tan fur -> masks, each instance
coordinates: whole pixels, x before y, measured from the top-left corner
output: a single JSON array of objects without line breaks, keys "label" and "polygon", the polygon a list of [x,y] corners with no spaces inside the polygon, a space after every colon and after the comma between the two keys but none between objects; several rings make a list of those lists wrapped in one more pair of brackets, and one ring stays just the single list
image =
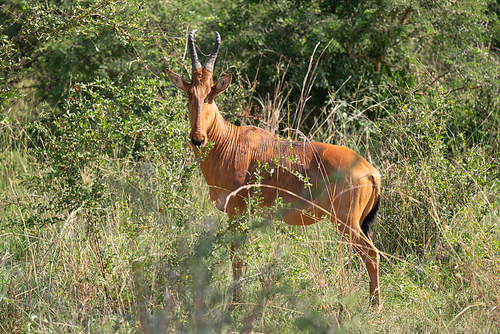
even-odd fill
[{"label": "tan fur", "polygon": [[[212,84],[212,73],[202,68],[192,73],[191,83],[187,82],[175,73],[167,70],[168,76],[175,86],[187,93],[189,97],[189,118],[191,125],[190,142],[202,143],[198,146],[191,144],[197,157],[209,141],[214,144],[200,164],[201,169],[210,191],[210,196],[217,208],[233,216],[244,213],[246,209],[245,201],[255,181],[254,174],[255,169],[267,163],[268,167],[264,170],[261,188],[265,206],[273,206],[277,197],[283,198],[283,202],[291,206],[281,217],[285,223],[292,225],[309,225],[321,220],[322,215],[328,217],[351,244],[365,262],[370,280],[370,290],[373,305],[380,305],[378,268],[379,262],[379,254],[369,237],[362,232],[360,225],[378,201],[380,194],[380,173],[360,155],[345,147],[308,141],[298,142],[291,142],[256,127],[232,125],[223,119],[214,101],[215,97],[229,86],[231,75],[220,78],[216,84]],[[233,268],[235,279],[241,278],[241,263],[233,259]],[[305,185],[304,181],[310,182],[309,186]]]}]

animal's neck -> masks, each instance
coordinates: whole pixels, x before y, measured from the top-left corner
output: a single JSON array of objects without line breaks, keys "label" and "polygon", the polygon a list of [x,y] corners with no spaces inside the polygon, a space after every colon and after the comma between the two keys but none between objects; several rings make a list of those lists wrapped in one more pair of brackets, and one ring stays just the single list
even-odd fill
[{"label": "animal's neck", "polygon": [[194,151],[196,157],[201,158],[200,167],[207,182],[210,186],[222,186],[220,183],[221,181],[217,176],[222,168],[226,165],[234,163],[234,157],[237,150],[238,134],[238,127],[226,121],[219,112],[215,104],[215,117],[206,129],[209,147],[204,147],[201,151],[195,148]]},{"label": "animal's neck", "polygon": [[204,174],[209,173],[211,168],[216,168],[215,166],[220,164],[224,161],[230,160],[237,148],[238,134],[238,129],[239,127],[232,124],[225,120],[220,113],[215,103],[213,106],[215,108],[214,112],[215,116],[211,121],[206,128],[206,131],[208,139],[208,147],[203,148],[200,150],[196,148],[194,150],[195,156],[198,158],[202,157],[200,166]]},{"label": "animal's neck", "polygon": [[232,124],[225,120],[219,112],[217,107],[214,104],[215,111],[215,115],[214,119],[207,129],[207,134],[210,142],[214,143],[213,151],[214,149],[214,153],[218,151],[232,148],[235,146],[237,138],[237,131],[238,127]]}]

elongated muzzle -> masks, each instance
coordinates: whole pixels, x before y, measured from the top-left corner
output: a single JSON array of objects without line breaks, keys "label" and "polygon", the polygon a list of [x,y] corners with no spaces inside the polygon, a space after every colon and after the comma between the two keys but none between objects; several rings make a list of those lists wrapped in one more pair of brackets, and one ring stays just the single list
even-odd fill
[{"label": "elongated muzzle", "polygon": [[190,135],[190,140],[193,145],[198,148],[200,148],[206,144],[206,135],[201,131],[192,131]]}]

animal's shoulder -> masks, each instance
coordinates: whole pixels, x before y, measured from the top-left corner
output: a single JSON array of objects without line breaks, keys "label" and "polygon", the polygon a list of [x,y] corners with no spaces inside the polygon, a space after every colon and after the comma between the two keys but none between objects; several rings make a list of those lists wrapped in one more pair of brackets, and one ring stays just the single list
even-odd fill
[{"label": "animal's shoulder", "polygon": [[250,143],[260,143],[264,141],[269,142],[279,141],[279,137],[263,129],[253,126],[240,126],[239,129],[239,134],[240,140]]}]

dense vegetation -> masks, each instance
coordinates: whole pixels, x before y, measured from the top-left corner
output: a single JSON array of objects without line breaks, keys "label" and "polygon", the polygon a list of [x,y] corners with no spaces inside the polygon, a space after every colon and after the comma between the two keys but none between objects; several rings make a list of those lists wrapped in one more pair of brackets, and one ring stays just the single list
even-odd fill
[{"label": "dense vegetation", "polygon": [[[282,0],[162,1],[27,1],[0,1],[0,332],[282,332],[495,333],[500,326],[500,221],[499,217],[500,27],[497,1],[403,1]],[[254,124],[287,137],[312,139],[347,146],[365,155],[384,176],[381,209],[372,238],[383,254],[381,273],[383,309],[379,315],[369,306],[366,270],[328,221],[307,228],[286,226],[255,212],[240,221],[246,229],[235,235],[226,216],[216,210],[208,198],[208,191],[187,143],[186,99],[166,80],[165,67],[189,77],[190,61],[186,57],[186,32],[197,28],[198,55],[210,52],[216,29],[223,38],[214,76],[232,72],[236,81],[216,102],[226,118],[236,124]],[[235,237],[245,242],[240,254],[245,260],[242,304],[231,305],[230,243]]]}]

